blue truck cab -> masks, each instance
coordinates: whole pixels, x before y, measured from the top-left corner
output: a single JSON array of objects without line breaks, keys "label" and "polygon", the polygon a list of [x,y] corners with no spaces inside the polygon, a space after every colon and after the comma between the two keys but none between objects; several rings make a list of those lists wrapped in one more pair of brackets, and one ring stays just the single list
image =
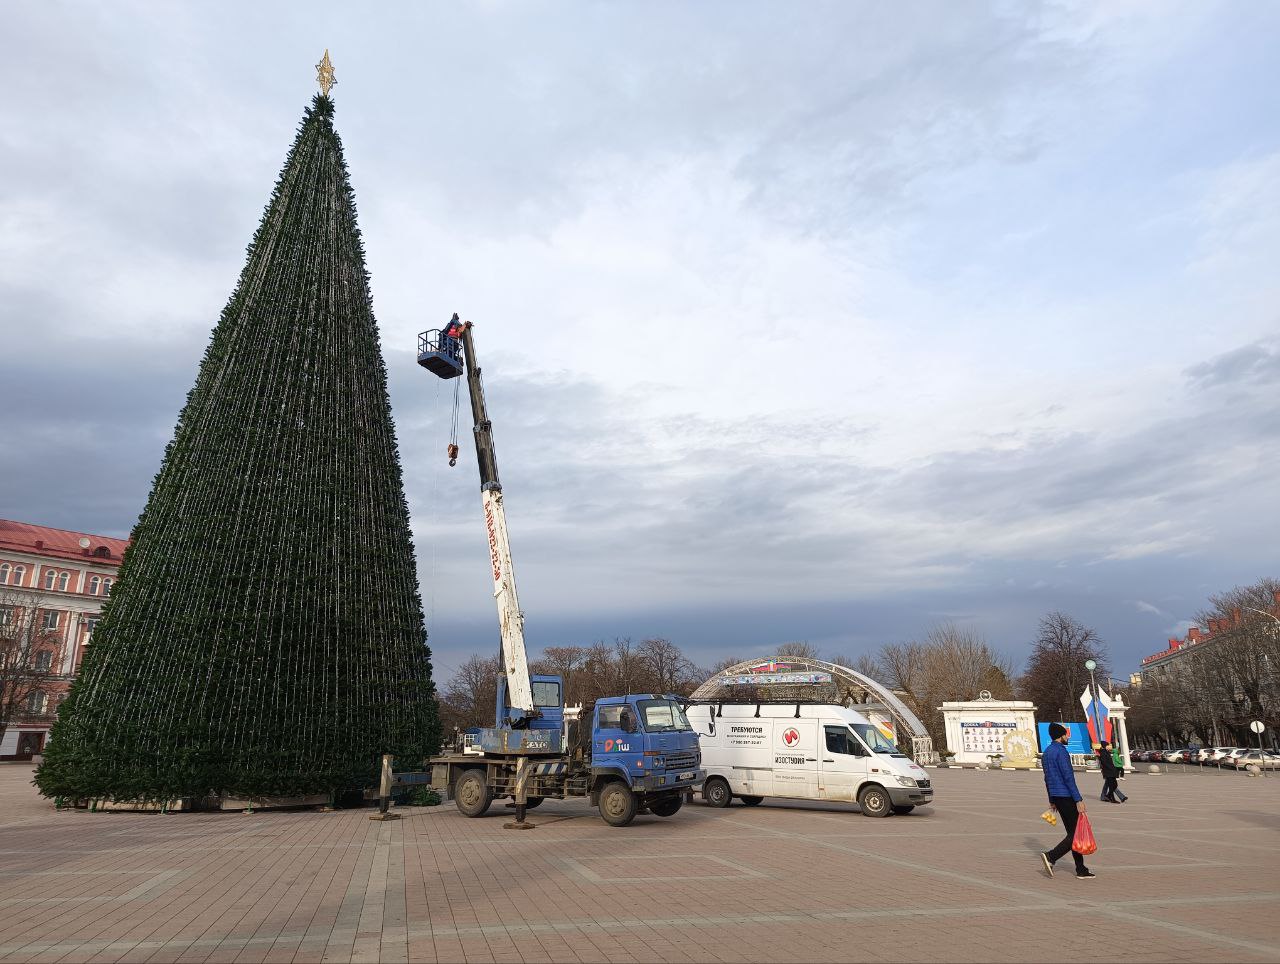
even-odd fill
[{"label": "blue truck cab", "polygon": [[631,695],[598,699],[592,710],[589,757],[591,802],[598,806],[602,818],[613,826],[626,826],[637,813],[649,812],[659,816],[671,816],[679,810],[692,788],[704,779],[697,736],[676,696],[655,694]]}]

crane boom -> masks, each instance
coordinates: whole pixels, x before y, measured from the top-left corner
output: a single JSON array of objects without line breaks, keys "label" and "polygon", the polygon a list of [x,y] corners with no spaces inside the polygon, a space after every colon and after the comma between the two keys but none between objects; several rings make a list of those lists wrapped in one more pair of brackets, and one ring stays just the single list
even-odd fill
[{"label": "crane boom", "polygon": [[480,368],[477,363],[471,322],[465,322],[460,339],[463,349],[481,486],[482,498],[500,630],[503,668],[507,691],[516,724],[524,723],[536,716],[523,630],[524,616],[519,606],[503,501],[502,487],[499,479],[491,423],[487,414]]}]

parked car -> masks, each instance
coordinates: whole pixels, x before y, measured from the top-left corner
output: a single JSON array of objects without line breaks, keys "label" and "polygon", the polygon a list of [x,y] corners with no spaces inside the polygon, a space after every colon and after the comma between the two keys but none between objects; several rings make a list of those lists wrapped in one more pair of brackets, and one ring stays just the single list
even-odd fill
[{"label": "parked car", "polygon": [[1240,757],[1249,752],[1248,748],[1233,748],[1222,761],[1222,765],[1227,766],[1234,766],[1236,762]]},{"label": "parked car", "polygon": [[1203,752],[1204,756],[1203,762],[1213,764],[1219,764],[1236,748],[1232,747],[1216,747]]},{"label": "parked car", "polygon": [[1280,769],[1280,756],[1255,749],[1246,752],[1235,759],[1234,765],[1238,770],[1251,764],[1267,770]]}]

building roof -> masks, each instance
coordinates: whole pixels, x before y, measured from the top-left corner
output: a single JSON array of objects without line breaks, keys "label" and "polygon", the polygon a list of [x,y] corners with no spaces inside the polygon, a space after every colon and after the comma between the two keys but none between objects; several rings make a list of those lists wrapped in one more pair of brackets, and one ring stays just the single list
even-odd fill
[{"label": "building roof", "polygon": [[98,561],[118,565],[129,541],[95,534],[65,530],[9,520],[0,519],[0,553],[7,550],[64,559]]},{"label": "building roof", "polygon": [[[1141,659],[1141,668],[1148,668],[1156,663],[1181,653],[1192,647],[1212,641],[1221,634],[1239,626],[1242,621],[1241,608],[1235,608],[1230,618],[1217,618],[1209,619],[1207,628],[1195,626],[1189,628],[1184,638],[1169,637],[1167,649]],[[1273,618],[1280,619],[1280,589],[1272,592],[1274,604],[1268,609]]]}]

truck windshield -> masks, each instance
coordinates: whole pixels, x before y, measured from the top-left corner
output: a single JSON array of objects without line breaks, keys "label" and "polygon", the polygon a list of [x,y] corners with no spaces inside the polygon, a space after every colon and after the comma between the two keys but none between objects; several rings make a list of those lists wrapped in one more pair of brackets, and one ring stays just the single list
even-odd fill
[{"label": "truck windshield", "polygon": [[894,744],[887,740],[877,727],[867,724],[860,724],[854,723],[849,726],[873,752],[885,754],[895,754],[899,752]]},{"label": "truck windshield", "polygon": [[666,700],[643,700],[638,705],[645,730],[649,732],[682,731],[692,730],[683,709],[677,704]]}]

